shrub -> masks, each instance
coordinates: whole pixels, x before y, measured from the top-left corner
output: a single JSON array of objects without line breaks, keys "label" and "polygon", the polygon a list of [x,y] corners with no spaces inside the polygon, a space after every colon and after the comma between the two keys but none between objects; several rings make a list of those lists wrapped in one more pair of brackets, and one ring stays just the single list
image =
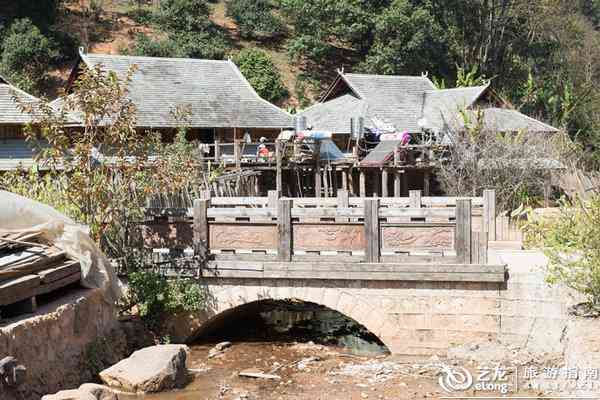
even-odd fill
[{"label": "shrub", "polygon": [[200,309],[205,301],[205,296],[199,284],[192,280],[180,279],[170,280],[158,273],[147,271],[139,271],[128,274],[129,291],[128,294],[129,298],[128,305],[137,304],[139,315],[146,324],[151,328],[157,328],[162,314],[165,313],[174,313],[184,311],[192,312]]},{"label": "shrub", "polygon": [[207,2],[203,0],[162,0],[158,12],[156,16],[156,20],[160,28],[167,31],[191,31],[204,30],[210,23],[208,18],[210,11]]},{"label": "shrub", "polygon": [[54,45],[30,20],[25,18],[16,20],[11,24],[4,34],[4,38],[2,42],[2,53],[0,61],[0,72],[15,85],[26,91],[30,91],[34,92],[38,91],[45,78],[45,73],[48,62],[53,60],[57,55]]},{"label": "shrub", "polygon": [[537,217],[530,213],[529,222],[523,227],[528,239],[541,247],[549,260],[547,268],[547,281],[552,284],[561,283],[585,296],[589,304],[596,312],[600,311],[600,196],[596,195],[589,200],[578,204],[573,202],[563,201],[560,208],[560,214],[553,219]]},{"label": "shrub", "polygon": [[272,12],[272,6],[269,0],[231,0],[227,2],[227,15],[233,18],[236,22],[240,30],[240,35],[244,38],[256,38],[271,37],[282,34],[284,30],[283,22]]},{"label": "shrub", "polygon": [[282,82],[280,74],[276,67],[267,53],[254,49],[246,49],[239,52],[234,59],[240,70],[256,91],[260,96],[269,101],[274,102],[284,98],[288,93]]}]

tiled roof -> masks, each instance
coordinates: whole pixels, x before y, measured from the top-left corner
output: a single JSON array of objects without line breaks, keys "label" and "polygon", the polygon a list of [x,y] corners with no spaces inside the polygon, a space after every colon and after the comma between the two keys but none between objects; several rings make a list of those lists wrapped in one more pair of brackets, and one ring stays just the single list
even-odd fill
[{"label": "tiled roof", "polygon": [[22,111],[19,107],[19,103],[18,99],[24,104],[31,104],[40,103],[39,99],[13,86],[0,76],[0,124],[25,124],[32,121],[32,115]]},{"label": "tiled roof", "polygon": [[180,124],[171,114],[179,106],[191,106],[190,127],[285,128],[293,126],[292,116],[278,107],[259,97],[232,61],[174,58],[139,57],[95,54],[80,54],[82,61],[89,67],[101,64],[104,69],[116,72],[118,76],[124,77],[133,65],[137,65],[137,70],[133,75],[129,88],[129,95],[137,109],[138,127],[176,127]]},{"label": "tiled roof", "polygon": [[[426,76],[397,76],[358,74],[345,74],[341,72],[332,88],[341,83],[345,85],[346,91],[330,90],[326,98],[319,103],[305,110],[299,114],[307,117],[307,123],[317,130],[326,130],[338,133],[349,133],[350,118],[361,116],[365,117],[365,126],[370,126],[375,118],[394,127],[399,131],[420,132],[423,127],[438,132],[444,132],[451,128],[460,127],[463,122],[462,111],[474,109],[480,99],[488,89],[489,85],[448,89],[437,89]],[[497,108],[483,108],[487,126],[503,131],[525,130],[533,132],[554,132],[555,128],[513,110]]]},{"label": "tiled roof", "polygon": [[426,77],[358,74],[341,74],[342,77],[360,97],[368,103],[368,112],[371,117],[376,117],[395,126],[399,131],[407,130],[411,132],[419,131],[418,122],[423,106],[423,93],[428,90],[436,89],[433,83]]},{"label": "tiled roof", "polygon": [[320,130],[338,133],[351,133],[350,117],[366,117],[368,107],[366,102],[357,98],[350,94],[346,94],[329,101],[322,103],[318,103],[304,110],[301,115],[306,117],[308,124]]}]

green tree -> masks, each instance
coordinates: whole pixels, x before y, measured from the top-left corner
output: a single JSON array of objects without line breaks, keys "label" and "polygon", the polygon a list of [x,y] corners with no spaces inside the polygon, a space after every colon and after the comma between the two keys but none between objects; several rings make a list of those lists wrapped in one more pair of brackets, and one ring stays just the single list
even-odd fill
[{"label": "green tree", "polygon": [[453,65],[448,57],[440,57],[440,55],[449,53],[445,32],[437,22],[430,11],[427,3],[422,6],[415,6],[407,0],[395,0],[383,13],[374,19],[373,42],[364,61],[359,68],[371,73],[388,74],[417,74],[424,71],[428,71],[440,75],[447,76]]},{"label": "green tree", "polygon": [[15,85],[26,91],[38,92],[45,79],[46,75],[47,65],[58,55],[52,42],[45,36],[40,31],[30,20],[26,18],[15,20],[6,31],[2,43],[2,52],[0,60],[0,72]]},{"label": "green tree", "polygon": [[239,52],[234,59],[240,70],[256,91],[260,96],[269,101],[274,102],[280,100],[288,94],[286,89],[282,82],[280,74],[270,57],[265,52],[255,49],[246,49]]},{"label": "green tree", "polygon": [[281,0],[281,10],[294,28],[294,34],[288,44],[288,50],[291,56],[296,59],[305,58],[316,63],[321,62],[335,54],[337,50],[349,50],[359,56],[364,55],[372,45],[375,18],[390,2],[386,0],[365,1],[361,0],[341,1],[331,0]]},{"label": "green tree", "polygon": [[282,34],[284,30],[283,22],[272,11],[273,7],[269,0],[229,0],[227,3],[227,15],[233,18],[239,27],[241,36],[245,38],[258,38],[271,37]]},{"label": "green tree", "polygon": [[218,59],[224,58],[229,46],[223,31],[209,20],[210,11],[206,0],[166,0],[161,2],[160,7],[154,19],[158,27],[163,34],[160,38],[154,39],[142,34],[138,35],[132,51],[135,55],[148,56]]},{"label": "green tree", "polygon": [[200,31],[205,29],[210,23],[208,17],[210,12],[209,7],[207,2],[203,0],[162,0],[156,17],[157,22],[162,29],[172,31]]}]

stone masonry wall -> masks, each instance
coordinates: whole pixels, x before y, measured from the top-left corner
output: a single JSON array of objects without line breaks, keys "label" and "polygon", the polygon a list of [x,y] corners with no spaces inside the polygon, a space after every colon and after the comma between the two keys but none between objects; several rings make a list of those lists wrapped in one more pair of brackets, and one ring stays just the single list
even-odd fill
[{"label": "stone masonry wall", "polygon": [[[117,362],[125,354],[117,354],[126,347],[123,334],[117,327],[116,315],[113,308],[104,301],[100,290],[76,290],[56,301],[39,307],[36,313],[0,323],[0,358],[7,356],[16,357],[20,363],[28,369],[25,383],[16,390],[0,389],[0,398],[4,400],[23,399],[32,400],[39,399],[44,394],[57,392],[62,389],[76,387],[85,381],[91,380],[92,366],[88,364],[105,360]],[[85,352],[94,343],[98,344],[95,351],[102,354],[89,355]],[[103,340],[111,345],[101,350],[99,343]]]},{"label": "stone masonry wall", "polygon": [[263,299],[288,299],[293,298],[323,305],[347,315],[362,324],[381,339],[393,353],[409,355],[436,355],[445,356],[449,348],[460,345],[490,341],[535,352],[562,353],[563,345],[561,341],[567,321],[566,310],[572,301],[565,290],[549,287],[544,281],[544,272],[541,267],[546,261],[545,257],[537,251],[490,251],[490,263],[507,263],[509,271],[509,278],[506,284],[485,283],[364,281],[296,280],[222,279],[210,281],[208,288],[211,298],[208,316],[214,315],[246,303]]}]

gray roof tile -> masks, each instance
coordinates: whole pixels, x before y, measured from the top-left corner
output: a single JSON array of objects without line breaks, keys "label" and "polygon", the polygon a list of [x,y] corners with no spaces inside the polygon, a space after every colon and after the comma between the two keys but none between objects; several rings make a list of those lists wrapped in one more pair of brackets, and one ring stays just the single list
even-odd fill
[{"label": "gray roof tile", "polygon": [[21,111],[17,98],[24,104],[34,104],[39,103],[39,99],[11,85],[0,76],[0,124],[24,124],[32,122],[32,115]]},{"label": "gray roof tile", "polygon": [[130,96],[137,108],[138,127],[175,127],[179,124],[170,113],[178,106],[192,105],[190,127],[241,127],[284,128],[293,126],[292,116],[276,106],[259,97],[232,61],[144,57],[92,54],[81,54],[82,61],[89,67],[101,64],[105,69],[116,72],[118,76],[124,77],[132,65],[138,66],[129,87]]},{"label": "gray roof tile", "polygon": [[[307,123],[317,130],[327,130],[338,133],[349,133],[350,118],[360,116],[365,117],[365,126],[369,126],[370,122],[376,118],[393,125],[398,131],[421,132],[421,123],[426,128],[441,132],[460,126],[463,119],[460,112],[472,108],[488,89],[488,85],[480,86],[438,90],[427,77],[350,74],[339,73],[339,79],[346,83],[348,90],[338,97],[327,99],[305,110],[299,114],[307,117]],[[523,130],[534,132],[555,132],[555,128],[513,110],[496,108],[483,108],[487,126],[506,131]]]}]

